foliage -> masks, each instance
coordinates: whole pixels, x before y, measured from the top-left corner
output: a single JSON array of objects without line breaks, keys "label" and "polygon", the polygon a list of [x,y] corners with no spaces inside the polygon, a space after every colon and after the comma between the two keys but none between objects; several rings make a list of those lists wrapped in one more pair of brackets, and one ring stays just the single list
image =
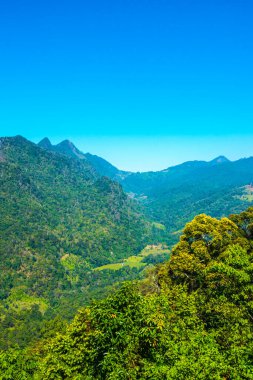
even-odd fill
[{"label": "foliage", "polygon": [[[113,182],[108,178],[100,178],[87,160],[80,160],[74,157],[70,158],[58,153],[50,152],[37,146],[21,137],[11,138],[0,138],[0,161],[0,268],[1,272],[0,285],[1,314],[0,323],[0,349],[17,344],[21,347],[26,346],[29,340],[37,339],[44,321],[61,314],[68,319],[72,318],[78,308],[89,302],[92,297],[100,297],[99,290],[104,294],[106,285],[111,286],[118,276],[111,274],[110,281],[106,275],[99,276],[92,271],[98,266],[116,262],[139,252],[149,241],[154,227],[146,221],[136,203],[128,198],[119,184]],[[131,272],[127,277],[132,278]]]},{"label": "foliage", "polygon": [[175,231],[182,230],[183,226],[197,215],[203,213],[219,218],[233,213],[242,211],[253,203],[252,193],[253,189],[251,185],[253,176],[253,158],[243,159],[231,162],[224,157],[218,157],[210,162],[200,161],[191,161],[157,172],[134,173],[121,171],[100,157],[89,154],[83,154],[70,142],[66,141],[54,146],[45,138],[39,145],[47,149],[88,161],[100,176],[106,176],[119,182],[127,192],[139,202],[148,218],[156,221],[152,223],[156,228],[155,233],[159,229],[163,229],[165,225],[170,235],[165,234],[168,244],[176,243],[179,236]]},{"label": "foliage", "polygon": [[253,157],[232,162],[218,159],[210,162],[196,161],[188,162],[158,172],[132,173],[119,180],[125,190],[133,194],[138,201],[145,207],[147,216],[154,218],[158,222],[164,224],[171,233],[168,242],[177,242],[177,236],[172,233],[181,229],[185,226],[184,225],[197,215],[203,213],[219,218],[234,213],[238,213],[243,211],[253,203],[252,193],[253,163]]},{"label": "foliage", "polygon": [[[184,380],[233,379],[253,379],[253,264],[252,239],[250,229],[253,213],[253,208],[241,214],[219,220],[204,215],[199,215],[185,227],[179,243],[175,246],[170,260],[150,270],[146,278],[139,282],[126,283],[113,294],[103,300],[94,302],[88,307],[81,309],[66,331],[60,332],[45,343],[42,350],[39,343],[33,349],[37,356],[37,366],[33,367],[33,375],[35,379],[86,379],[94,380],[111,379],[145,380],[180,379]],[[31,355],[26,351],[22,366],[31,360]],[[5,362],[11,360],[4,355]]]},{"label": "foliage", "polygon": [[104,270],[108,269],[113,270],[118,270],[124,267],[128,266],[131,268],[144,268],[148,264],[152,265],[166,261],[169,257],[170,252],[167,247],[168,246],[158,245],[154,245],[150,246],[150,245],[146,246],[139,254],[135,256],[131,256],[119,263],[109,264],[95,268],[95,270]]},{"label": "foliage", "polygon": [[[218,214],[241,206],[243,201],[236,194],[239,174],[228,180],[228,174],[224,175],[224,166],[195,164],[190,168],[173,169],[173,178],[184,184],[185,173],[199,173],[198,192],[192,192],[189,198],[171,187],[166,173],[162,174],[160,198],[157,209],[161,214],[157,222],[150,223],[143,217],[142,210],[124,194],[120,185],[98,175],[88,160],[79,157],[81,152],[75,150],[71,157],[42,149],[20,137],[0,139],[0,211],[3,216],[0,220],[1,289],[0,294],[0,379],[35,379],[140,380],[185,379],[193,380],[216,379],[253,379],[253,209],[219,220],[204,214],[199,215],[186,225],[171,255],[165,244],[156,245],[167,235],[160,221],[172,226],[166,217],[168,208],[162,206],[168,194],[177,194],[178,200],[171,212],[173,227],[180,226],[184,219],[204,206],[216,205],[214,209]],[[166,263],[147,267],[145,279],[141,267],[165,258],[171,257]],[[218,175],[219,184],[215,190],[212,184],[207,188],[210,173]],[[145,200],[148,211],[154,213],[155,200],[151,194]],[[221,193],[229,182],[232,192],[224,192],[225,207],[220,207]],[[173,219],[181,211],[174,208],[179,204],[186,208],[178,222]],[[116,265],[120,262],[129,263],[117,270],[109,270],[107,265]],[[66,322],[79,307],[83,306],[69,326]],[[187,190],[196,188],[196,183],[187,177]],[[246,167],[241,176],[243,182],[251,171],[245,162]],[[235,173],[231,163],[224,163],[229,170],[225,173]],[[120,285],[123,281],[138,278],[142,280]],[[65,154],[69,148],[68,142],[61,146]],[[169,193],[161,189],[165,184],[169,186]],[[105,168],[106,164],[98,160],[98,164]],[[148,174],[146,185],[150,186],[150,179]],[[240,162],[237,166],[238,174],[241,169]],[[102,266],[103,270],[94,270]]]}]

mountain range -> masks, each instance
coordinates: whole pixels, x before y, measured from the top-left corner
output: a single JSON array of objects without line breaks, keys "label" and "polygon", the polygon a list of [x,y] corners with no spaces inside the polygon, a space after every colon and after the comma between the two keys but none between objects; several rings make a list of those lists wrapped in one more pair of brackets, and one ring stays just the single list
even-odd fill
[{"label": "mountain range", "polygon": [[[38,337],[46,321],[61,315],[70,320],[78,308],[92,299],[101,297],[119,282],[142,276],[145,266],[166,258],[167,253],[157,258],[157,247],[172,246],[177,240],[183,226],[197,214],[206,213],[212,216],[219,217],[244,210],[253,202],[253,157],[232,162],[221,156],[209,162],[201,161],[188,162],[156,172],[136,173],[121,171],[102,158],[88,153],[83,153],[68,140],[53,146],[47,137],[37,145],[20,136],[0,138],[0,259],[0,309],[2,317],[0,321],[0,349],[16,344],[25,346],[33,337]],[[137,256],[147,245],[153,249],[142,256]]]},{"label": "mountain range", "polygon": [[89,163],[100,175],[108,177],[112,179],[119,180],[126,177],[129,174],[131,174],[131,172],[122,171],[117,168],[104,159],[96,155],[93,155],[89,153],[84,153],[79,150],[71,141],[65,140],[56,145],[52,145],[49,139],[46,137],[38,143],[39,147],[49,150],[53,152],[60,153],[68,156],[73,158],[77,158],[85,161]]},{"label": "mountain range", "polygon": [[169,233],[169,241],[174,242],[184,225],[196,215],[201,213],[205,213],[218,218],[243,210],[253,203],[253,189],[251,185],[253,181],[253,157],[245,158],[232,162],[222,155],[208,162],[204,161],[190,161],[155,172],[134,173],[120,170],[102,158],[89,153],[83,154],[70,141],[66,140],[57,145],[52,145],[46,137],[38,144],[40,147],[89,162],[96,172],[102,176],[106,176],[120,183],[123,188],[131,197],[136,199],[143,207],[146,215],[157,222],[165,225]]},{"label": "mountain range", "polygon": [[[192,161],[156,172],[136,173],[121,171],[101,157],[82,152],[67,140],[53,146],[47,137],[37,145],[20,136],[0,138],[0,272],[0,350],[18,346],[23,348],[43,337],[50,335],[50,331],[61,331],[66,321],[71,319],[80,307],[115,291],[123,281],[143,278],[147,270],[153,276],[154,264],[166,260],[184,225],[197,214],[204,213],[220,218],[243,210],[253,203],[253,157],[232,162],[221,156],[209,162],[201,161]],[[240,228],[244,231],[244,223]]]}]

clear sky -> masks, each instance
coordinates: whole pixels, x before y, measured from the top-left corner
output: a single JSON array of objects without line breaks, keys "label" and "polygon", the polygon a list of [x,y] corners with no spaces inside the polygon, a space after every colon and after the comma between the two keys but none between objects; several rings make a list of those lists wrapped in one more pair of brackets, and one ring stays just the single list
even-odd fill
[{"label": "clear sky", "polygon": [[0,1],[0,136],[20,134],[36,142],[47,135],[55,143],[66,138],[71,139],[81,150],[101,155],[122,169],[137,170],[156,170],[191,159],[209,159],[222,153],[232,159],[253,155],[253,0],[91,0],[35,0]]}]

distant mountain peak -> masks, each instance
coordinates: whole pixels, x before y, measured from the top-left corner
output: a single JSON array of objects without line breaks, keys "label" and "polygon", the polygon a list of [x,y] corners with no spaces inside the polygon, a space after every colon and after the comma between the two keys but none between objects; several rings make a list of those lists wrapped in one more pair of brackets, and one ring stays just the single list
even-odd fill
[{"label": "distant mountain peak", "polygon": [[80,152],[70,140],[64,140],[58,144],[57,145],[53,145],[47,137],[44,137],[38,144],[38,146],[45,149],[56,152],[66,155],[71,156],[77,156],[80,158],[84,158],[82,153]]},{"label": "distant mountain peak", "polygon": [[38,146],[46,149],[50,149],[52,146],[51,142],[50,142],[49,138],[46,137],[42,139],[38,144]]},{"label": "distant mountain peak", "polygon": [[88,153],[84,153],[77,148],[70,140],[66,139],[62,141],[56,145],[52,145],[48,138],[44,138],[38,145],[43,148],[56,153],[59,153],[72,158],[77,158],[82,160],[86,160],[92,167],[96,172],[103,176],[106,176],[113,179],[121,181],[131,173],[129,172],[121,171],[104,159],[98,156]]},{"label": "distant mountain peak", "polygon": [[222,155],[219,156],[210,161],[210,163],[216,164],[227,163],[225,162],[229,162],[231,161],[224,156]]},{"label": "distant mountain peak", "polygon": [[58,152],[62,153],[69,156],[75,156],[81,159],[85,159],[85,155],[69,140],[63,140],[63,141],[56,145],[55,148]]},{"label": "distant mountain peak", "polygon": [[64,140],[58,144],[56,145],[59,146],[63,146],[72,147],[76,147],[74,145],[70,140],[66,139]]}]

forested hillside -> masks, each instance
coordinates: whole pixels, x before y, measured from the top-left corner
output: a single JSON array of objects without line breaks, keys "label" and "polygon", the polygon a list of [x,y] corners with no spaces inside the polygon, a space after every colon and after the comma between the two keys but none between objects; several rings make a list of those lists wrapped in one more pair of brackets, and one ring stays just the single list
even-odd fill
[{"label": "forested hillside", "polygon": [[89,154],[83,154],[70,142],[65,141],[57,145],[53,145],[45,139],[39,144],[46,149],[53,150],[88,161],[100,175],[109,177],[119,182],[126,192],[130,193],[143,206],[147,216],[166,226],[170,234],[168,240],[171,244],[176,242],[183,226],[195,216],[201,213],[205,213],[214,217],[227,216],[232,213],[240,212],[253,203],[253,158],[243,159],[233,162],[229,161],[226,157],[220,156],[210,162],[202,161],[191,161],[160,171],[155,172],[133,173],[119,170],[102,158]]},{"label": "forested hillside", "polygon": [[[171,233],[182,226],[183,222],[201,210],[220,215],[239,209],[252,201],[252,158],[231,163],[223,157],[209,163],[201,162],[186,163],[163,172],[123,175],[119,181],[131,184],[140,205],[124,193],[120,184],[102,175],[99,167],[118,174],[100,158],[90,159],[67,141],[52,149],[50,141],[44,140],[42,148],[17,135],[17,138],[0,138],[0,258],[1,281],[0,291],[0,379],[98,379],[253,379],[252,347],[253,284],[253,207],[244,213],[219,220],[202,214],[187,224],[168,262],[154,267],[154,264],[168,259],[170,251],[165,243],[168,239],[166,230],[161,221],[169,227]],[[83,307],[70,325],[68,323],[80,307]],[[136,282],[119,285],[125,280],[134,280],[140,278]]]},{"label": "forested hillside", "polygon": [[126,196],[120,185],[107,178],[101,178],[86,160],[78,160],[45,150],[19,136],[12,138],[0,138],[0,145],[0,268],[1,272],[0,283],[1,314],[0,325],[0,347],[7,347],[13,344],[26,345],[29,340],[38,334],[37,322],[45,318],[49,319],[60,314],[65,318],[72,317],[76,309],[94,297],[101,297],[107,286],[116,281],[136,275],[123,268],[120,273],[94,272],[94,268],[118,261],[140,252],[148,242],[153,242],[150,235],[156,228],[146,221],[137,205]]},{"label": "forested hillside", "polygon": [[87,161],[96,171],[99,175],[108,177],[119,182],[131,173],[124,171],[120,170],[104,159],[96,155],[81,152],[71,141],[65,140],[59,143],[60,144],[53,145],[48,138],[45,138],[38,143],[39,147],[55,152],[60,153],[73,158],[76,158]]},{"label": "forested hillside", "polygon": [[100,380],[104,379],[131,380],[139,379],[166,380],[170,379],[195,380],[253,379],[253,207],[242,214],[218,220],[205,215],[200,215],[186,225],[179,243],[175,246],[171,259],[166,263],[153,268],[145,279],[137,283],[125,284],[114,294],[79,311],[73,322],[66,329],[53,337],[47,336],[42,340],[24,350],[10,350],[0,354],[0,367],[2,371],[2,379],[81,379]]},{"label": "forested hillside", "polygon": [[133,174],[125,178],[121,183],[126,191],[134,193],[136,198],[140,200],[146,206],[148,214],[161,223],[165,224],[169,231],[174,232],[182,229],[185,223],[189,221],[196,215],[203,213],[216,217],[228,216],[229,214],[242,211],[253,203],[253,188],[251,185],[253,181],[253,158],[243,159],[233,162],[229,161],[222,156],[210,162],[195,161],[172,167],[160,172],[139,173]]}]

